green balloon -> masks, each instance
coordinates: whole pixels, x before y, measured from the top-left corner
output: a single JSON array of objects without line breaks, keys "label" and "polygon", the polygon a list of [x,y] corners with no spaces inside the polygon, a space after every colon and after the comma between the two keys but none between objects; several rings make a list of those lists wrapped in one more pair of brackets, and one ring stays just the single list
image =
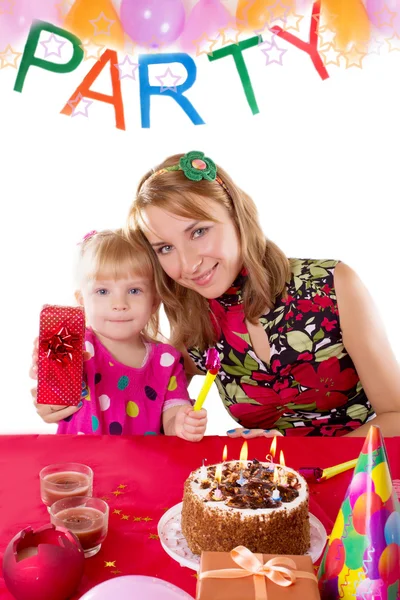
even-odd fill
[{"label": "green balloon", "polygon": [[393,584],[389,586],[388,585],[387,594],[387,600],[398,600],[399,596],[398,597],[399,587],[399,582],[397,582]]},{"label": "green balloon", "polygon": [[386,460],[385,455],[384,449],[381,447],[374,451],[371,457],[366,454],[361,453],[358,460],[357,464],[355,468],[354,474],[357,474],[359,472],[371,472],[374,467]]},{"label": "green balloon", "polygon": [[369,542],[367,537],[359,534],[352,528],[346,536],[346,531],[344,531],[342,539],[345,550],[345,564],[349,569],[354,570],[361,568],[363,565],[363,558],[364,552],[367,547]]}]

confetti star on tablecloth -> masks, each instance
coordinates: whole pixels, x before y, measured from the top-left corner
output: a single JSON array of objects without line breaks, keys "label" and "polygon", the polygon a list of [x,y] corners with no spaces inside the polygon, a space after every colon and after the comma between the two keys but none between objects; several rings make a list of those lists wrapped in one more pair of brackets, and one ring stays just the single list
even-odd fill
[{"label": "confetti star on tablecloth", "polygon": [[119,484],[118,489],[124,489],[128,486],[126,484]]},{"label": "confetti star on tablecloth", "polygon": [[114,509],[113,511],[113,515],[114,514],[120,515],[122,511],[120,510],[122,509]]},{"label": "confetti star on tablecloth", "polygon": [[113,573],[111,574],[117,575],[123,572],[119,570],[114,570],[110,572]]},{"label": "confetti star on tablecloth", "polygon": [[119,490],[116,490],[111,493],[114,494],[116,496],[118,496],[124,493],[125,492],[123,492]]},{"label": "confetti star on tablecloth", "polygon": [[384,26],[394,27],[393,26],[393,20],[396,15],[396,12],[390,11],[387,5],[385,4],[382,10],[377,12],[373,13],[373,16],[377,17],[377,27],[380,28]]},{"label": "confetti star on tablecloth", "polygon": [[346,61],[346,66],[345,64],[346,69],[353,67],[353,66],[362,69],[362,62],[367,55],[367,53],[360,50],[357,46],[353,45],[350,49],[342,53],[342,55]]},{"label": "confetti star on tablecloth", "polygon": [[110,567],[116,568],[116,560],[112,561],[104,561],[105,564],[104,565],[105,568]]},{"label": "confetti star on tablecloth", "polygon": [[[162,93],[167,90],[170,90],[176,93],[177,91],[177,85],[182,78],[181,76],[174,75],[169,67],[168,67],[163,76],[156,76],[156,78],[159,82],[161,84],[160,91]],[[173,80],[173,82],[170,81]]]},{"label": "confetti star on tablecloth", "polygon": [[191,576],[197,579],[198,579],[198,574],[196,573],[192,574],[191,575]]},{"label": "confetti star on tablecloth", "polygon": [[[138,68],[138,63],[132,62],[127,54],[123,61],[118,63],[114,65],[119,71],[119,79],[121,80],[126,77],[136,80],[136,71]],[[119,488],[124,489],[127,485],[121,486],[120,484]]]},{"label": "confetti star on tablecloth", "polygon": [[156,534],[151,534],[150,532],[149,537],[148,539],[157,540],[159,539],[159,536]]},{"label": "confetti star on tablecloth", "polygon": [[219,37],[216,41],[220,42],[222,46],[234,44],[239,45],[239,38],[241,31],[236,27],[234,23],[229,23],[225,28],[218,30]]},{"label": "confetti star on tablecloth", "polygon": [[121,516],[121,520],[125,520],[125,521],[129,520],[129,515],[122,514]]},{"label": "confetti star on tablecloth", "polygon": [[92,40],[87,40],[81,44],[81,48],[83,49],[84,53],[84,60],[88,60],[88,59],[92,58],[96,60],[99,60],[101,53],[105,46],[96,43]]},{"label": "confetti star on tablecloth", "polygon": [[153,519],[149,517],[145,517],[141,520],[148,522],[153,520]]},{"label": "confetti star on tablecloth", "polygon": [[196,55],[197,57],[203,54],[208,55],[212,55],[214,47],[217,43],[218,39],[210,39],[205,32],[201,37],[193,41],[193,43],[196,47]]},{"label": "confetti star on tablecloth", "polygon": [[267,60],[266,62],[266,66],[275,63],[280,64],[278,65],[283,66],[282,61],[283,56],[287,51],[287,49],[279,48],[274,38],[273,38],[271,42],[265,42],[260,45],[267,45],[267,48],[262,49],[263,54],[265,55]]},{"label": "confetti star on tablecloth", "polygon": [[109,499],[107,496],[105,496],[101,497],[102,500],[107,502]]},{"label": "confetti star on tablecloth", "polygon": [[66,44],[66,41],[61,41],[52,33],[49,38],[45,41],[41,41],[40,44],[44,47],[45,51],[44,59],[51,55],[54,55],[61,58],[61,51],[62,47]]},{"label": "confetti star on tablecloth", "polygon": [[19,58],[20,58],[22,54],[14,51],[10,45],[8,45],[3,52],[0,52],[0,70],[9,66],[11,67],[18,68],[17,62]]},{"label": "confetti star on tablecloth", "polygon": [[104,12],[101,12],[97,18],[93,20],[88,21],[93,25],[94,29],[94,36],[103,34],[104,35],[110,35],[110,30],[112,26],[115,22],[115,20],[109,19],[105,16]]},{"label": "confetti star on tablecloth", "polygon": [[385,40],[389,46],[389,52],[396,51],[400,51],[400,38],[398,34],[394,34],[391,38]]},{"label": "confetti star on tablecloth", "polygon": [[12,15],[14,11],[15,0],[0,0],[0,15],[3,14],[7,14]]},{"label": "confetti star on tablecloth", "polygon": [[[89,106],[93,103],[93,101],[85,99],[80,92],[79,92],[75,99],[71,99],[68,104],[73,110],[70,117],[76,117],[74,116],[82,115],[88,118],[88,110]],[[82,106],[82,102],[85,105],[83,109],[78,107],[78,105]]]},{"label": "confetti star on tablecloth", "polygon": [[295,31],[300,32],[300,24],[304,17],[304,16],[291,12],[287,17],[285,20],[284,27],[282,28],[286,31],[289,31],[291,29]]},{"label": "confetti star on tablecloth", "polygon": [[134,522],[138,522],[142,520],[142,518],[140,517],[133,517]]},{"label": "confetti star on tablecloth", "polygon": [[331,65],[335,65],[340,67],[340,60],[342,53],[335,48],[333,44],[330,44],[327,46],[319,49],[319,53],[322,57],[325,66]]}]

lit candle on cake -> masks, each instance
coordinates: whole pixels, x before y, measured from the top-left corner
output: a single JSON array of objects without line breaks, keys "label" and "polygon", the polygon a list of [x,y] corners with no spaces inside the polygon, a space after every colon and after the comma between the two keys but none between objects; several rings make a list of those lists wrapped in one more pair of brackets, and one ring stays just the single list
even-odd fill
[{"label": "lit candle on cake", "polygon": [[266,456],[266,460],[269,461],[269,469],[271,472],[274,468],[274,460],[276,453],[277,442],[277,438],[275,435],[271,444],[270,449],[270,453]]},{"label": "lit candle on cake", "polygon": [[[279,484],[283,486],[287,486],[288,485],[287,476],[285,472],[279,477]],[[280,454],[280,465],[283,467],[285,467],[285,461],[283,452],[281,449]]]},{"label": "lit candle on cake", "polygon": [[217,486],[214,492],[213,496],[214,500],[218,501],[222,499],[222,493],[220,489],[219,488],[219,484],[221,483],[222,471],[222,464],[218,464],[216,467],[215,478],[216,483],[217,481]]},{"label": "lit candle on cake", "polygon": [[225,445],[223,450],[223,454],[222,457],[223,463],[226,462],[227,458],[227,445]]},{"label": "lit candle on cake", "polygon": [[237,484],[241,486],[248,482],[247,481],[243,476],[243,470],[247,468],[248,448],[247,440],[246,442],[245,440],[241,448],[239,465],[240,469],[240,476],[238,480],[237,479]]},{"label": "lit candle on cake", "polygon": [[200,469],[200,479],[202,482],[206,482],[208,479],[207,469],[205,465],[204,466],[205,459],[203,459],[202,467]]}]

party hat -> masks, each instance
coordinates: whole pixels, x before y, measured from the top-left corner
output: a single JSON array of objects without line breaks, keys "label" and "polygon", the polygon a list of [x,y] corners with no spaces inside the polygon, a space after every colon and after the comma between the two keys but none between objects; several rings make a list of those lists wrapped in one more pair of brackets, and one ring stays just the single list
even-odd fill
[{"label": "party hat", "polygon": [[400,596],[400,507],[392,483],[384,441],[379,427],[371,426],[358,459],[354,474],[339,512],[323,556],[318,575],[322,600],[398,600]]}]

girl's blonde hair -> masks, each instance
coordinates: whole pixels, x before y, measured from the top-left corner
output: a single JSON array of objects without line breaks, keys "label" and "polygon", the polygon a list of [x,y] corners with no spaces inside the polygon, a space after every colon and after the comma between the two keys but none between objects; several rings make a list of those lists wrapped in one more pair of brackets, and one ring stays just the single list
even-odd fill
[{"label": "girl's blonde hair", "polygon": [[145,175],[139,183],[136,199],[131,207],[128,219],[128,229],[141,231],[142,241],[152,254],[154,272],[157,290],[162,299],[171,329],[171,343],[178,348],[198,347],[203,350],[217,341],[216,332],[210,317],[208,301],[198,293],[178,284],[167,275],[160,265],[155,252],[144,235],[146,228],[143,219],[143,211],[149,206],[155,206],[176,215],[201,220],[212,220],[204,200],[213,200],[224,206],[228,211],[236,227],[239,236],[244,267],[249,271],[244,293],[244,309],[246,317],[254,325],[261,315],[274,306],[277,297],[283,293],[290,274],[289,261],[280,249],[272,242],[266,238],[259,223],[257,209],[252,199],[238,187],[224,170],[217,165],[217,172],[227,188],[229,195],[217,181],[200,180],[196,182],[187,178],[181,170],[152,175],[162,169],[179,163],[182,153],[170,157]]},{"label": "girl's blonde hair", "polygon": [[[143,243],[143,236],[133,231],[127,232],[119,228],[118,230],[105,230],[88,234],[79,245],[79,254],[77,264],[77,283],[80,288],[85,281],[110,279],[115,280],[128,277],[134,275],[150,281],[154,287],[154,292],[156,296],[156,289],[154,278],[153,260],[148,250],[148,245]],[[148,340],[156,341],[159,337],[159,307],[151,318],[142,333]]]}]

